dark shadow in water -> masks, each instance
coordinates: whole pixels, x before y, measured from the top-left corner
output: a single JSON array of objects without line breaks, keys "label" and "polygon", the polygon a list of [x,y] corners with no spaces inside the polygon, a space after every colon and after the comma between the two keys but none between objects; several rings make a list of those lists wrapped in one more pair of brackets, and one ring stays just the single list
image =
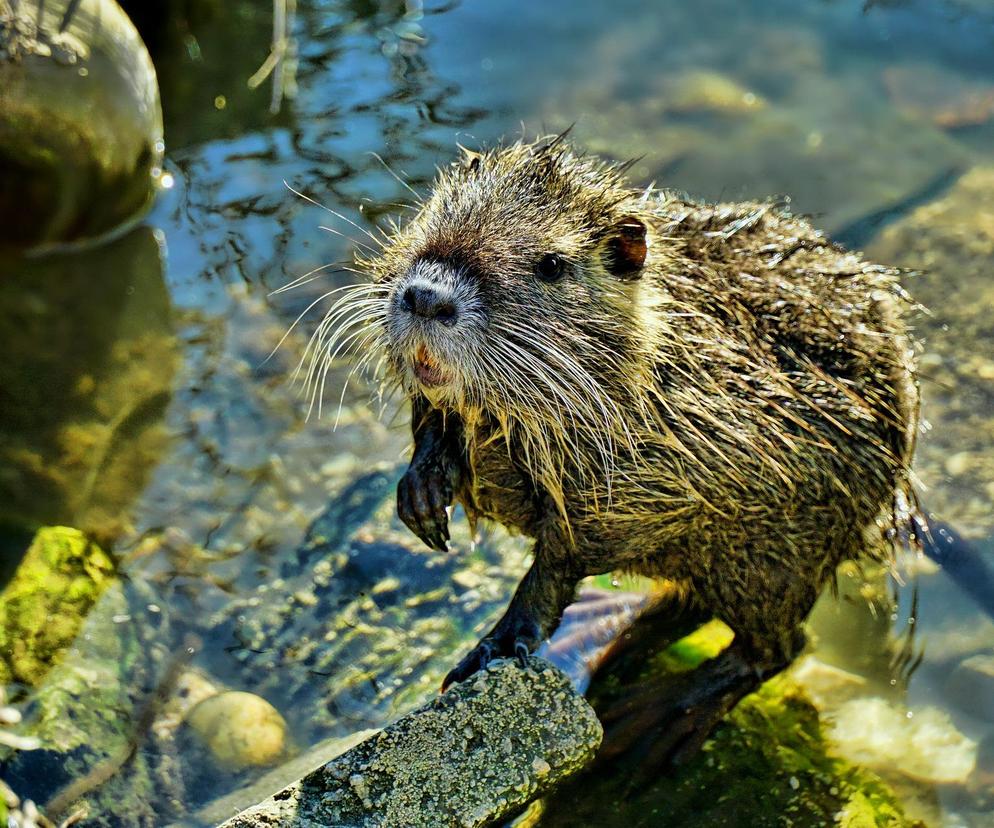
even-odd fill
[{"label": "dark shadow in water", "polygon": [[940,565],[961,590],[972,598],[987,615],[994,619],[994,537],[980,542],[970,542],[951,526],[939,521],[930,521],[924,534],[923,546],[926,555]]},{"label": "dark shadow in water", "polygon": [[139,493],[165,445],[160,423],[172,391],[172,378],[177,366],[177,349],[173,334],[170,298],[164,283],[161,243],[151,228],[142,226],[108,244],[72,254],[0,259],[0,329],[14,334],[5,338],[4,358],[0,363],[0,516],[0,521],[27,530],[43,525],[67,523],[89,531],[107,541],[114,537],[118,520]]},{"label": "dark shadow in water", "polygon": [[954,185],[964,170],[959,167],[952,167],[940,173],[916,191],[901,199],[853,222],[832,234],[833,239],[839,243],[854,250],[862,250],[885,226],[906,216],[918,207],[938,199]]}]

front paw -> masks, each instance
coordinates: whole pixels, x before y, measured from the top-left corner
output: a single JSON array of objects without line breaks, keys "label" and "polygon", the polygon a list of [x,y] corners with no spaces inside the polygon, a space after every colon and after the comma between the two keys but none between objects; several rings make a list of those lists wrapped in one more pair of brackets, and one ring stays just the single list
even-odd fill
[{"label": "front paw", "polygon": [[397,497],[397,509],[399,517],[409,529],[431,548],[446,552],[449,538],[447,507],[452,504],[454,489],[453,475],[447,474],[443,468],[412,463],[398,484]]},{"label": "front paw", "polygon": [[483,669],[495,658],[514,656],[522,667],[526,666],[528,655],[537,649],[543,638],[539,624],[528,616],[512,617],[506,615],[492,632],[478,643],[447,675],[442,684],[443,693],[451,684],[461,682]]}]

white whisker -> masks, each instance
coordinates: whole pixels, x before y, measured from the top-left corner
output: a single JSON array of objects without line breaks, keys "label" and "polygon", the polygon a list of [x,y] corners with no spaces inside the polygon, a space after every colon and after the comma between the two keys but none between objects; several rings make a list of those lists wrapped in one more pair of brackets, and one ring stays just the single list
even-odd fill
[{"label": "white whisker", "polygon": [[382,241],[372,234],[368,229],[363,227],[354,221],[299,191],[294,188],[284,179],[283,183],[286,188],[299,197],[335,216],[341,220],[346,222],[361,232],[365,234],[376,244],[382,249]]}]

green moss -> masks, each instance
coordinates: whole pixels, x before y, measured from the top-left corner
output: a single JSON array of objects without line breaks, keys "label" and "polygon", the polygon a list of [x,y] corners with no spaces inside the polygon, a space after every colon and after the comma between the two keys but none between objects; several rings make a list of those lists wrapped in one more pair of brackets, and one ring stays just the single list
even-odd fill
[{"label": "green moss", "polygon": [[75,638],[86,614],[107,585],[114,579],[114,564],[108,555],[77,530],[65,527],[49,527],[38,531],[27,553],[0,597],[0,683],[18,682],[36,686]]},{"label": "green moss", "polygon": [[21,796],[45,803],[72,784],[91,779],[80,792],[81,800],[67,807],[70,813],[80,802],[90,812],[85,825],[97,828],[120,828],[125,825],[144,828],[162,824],[153,813],[155,786],[145,752],[138,752],[126,760],[133,748],[136,704],[146,701],[157,674],[152,672],[152,650],[136,625],[115,623],[114,619],[129,612],[129,602],[119,583],[108,588],[81,628],[78,643],[62,662],[53,667],[33,693],[22,733],[38,738],[42,745],[36,751],[0,752],[0,776],[14,785]]},{"label": "green moss", "polygon": [[[817,712],[797,685],[782,675],[768,682],[744,700],[717,729],[702,751],[676,770],[633,792],[624,774],[583,773],[546,802],[539,824],[545,828],[560,825],[622,826],[629,828],[640,826],[795,826],[799,828],[832,825],[854,828],[914,825],[905,816],[893,791],[877,775],[830,755]],[[729,641],[732,633],[721,623],[711,623],[674,645],[647,666],[648,670],[686,671],[718,653]]]},{"label": "green moss", "polygon": [[732,641],[733,634],[727,626],[719,621],[712,621],[672,645],[657,657],[656,661],[649,666],[651,670],[659,669],[669,672],[686,672],[696,667],[706,660],[714,657]]},{"label": "green moss", "polygon": [[656,790],[667,802],[680,805],[682,818],[689,825],[702,813],[711,813],[715,824],[745,813],[752,824],[879,826],[908,825],[893,792],[877,776],[829,755],[816,711],[792,681],[777,677],[741,703],[696,758],[676,777],[661,781]]}]

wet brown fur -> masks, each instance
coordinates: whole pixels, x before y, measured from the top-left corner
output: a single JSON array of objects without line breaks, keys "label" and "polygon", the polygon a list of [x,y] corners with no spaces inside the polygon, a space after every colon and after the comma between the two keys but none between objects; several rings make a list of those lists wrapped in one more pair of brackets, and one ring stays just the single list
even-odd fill
[{"label": "wet brown fur", "polygon": [[[553,630],[578,578],[618,569],[675,580],[691,601],[728,623],[755,662],[778,664],[795,653],[800,625],[839,561],[885,550],[885,536],[911,501],[908,476],[919,407],[911,347],[902,318],[907,302],[893,271],[838,248],[803,220],[769,203],[701,204],[665,193],[630,189],[620,167],[578,154],[561,139],[473,153],[442,174],[415,216],[387,240],[382,253],[364,262],[380,302],[364,319],[387,354],[388,374],[413,399],[416,443],[422,428],[459,436],[459,445],[436,465],[457,465],[454,494],[472,517],[490,518],[536,539],[535,563],[509,610],[537,621],[533,636],[511,624],[530,647]],[[439,261],[468,281],[485,319],[473,340],[431,342],[457,379],[444,389],[421,389],[404,363],[408,352],[391,336],[393,285],[419,260]],[[648,251],[641,271],[621,277],[612,273],[612,238],[631,218],[645,226]],[[503,320],[518,327],[503,335],[533,356],[511,364],[489,344]],[[563,281],[548,285],[535,278],[536,262],[551,251],[570,264]],[[490,636],[496,654],[508,652],[500,624]],[[562,352],[528,341],[531,329]],[[548,389],[549,375],[558,375],[562,389]]]}]

